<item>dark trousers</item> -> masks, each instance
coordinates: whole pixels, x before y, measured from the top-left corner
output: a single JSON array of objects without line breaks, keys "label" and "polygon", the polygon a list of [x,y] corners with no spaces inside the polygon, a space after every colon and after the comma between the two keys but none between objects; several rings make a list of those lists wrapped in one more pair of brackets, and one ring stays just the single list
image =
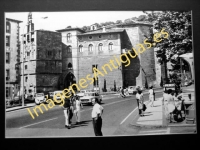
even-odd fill
[{"label": "dark trousers", "polygon": [[93,119],[93,124],[94,132],[96,136],[103,136],[102,131],[101,133],[102,123],[102,119],[100,116],[97,120]]}]

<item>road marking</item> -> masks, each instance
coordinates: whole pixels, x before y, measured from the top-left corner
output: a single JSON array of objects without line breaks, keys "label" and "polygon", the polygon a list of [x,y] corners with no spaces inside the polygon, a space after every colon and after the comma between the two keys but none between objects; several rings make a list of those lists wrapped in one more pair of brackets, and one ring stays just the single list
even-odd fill
[{"label": "road marking", "polygon": [[[124,120],[125,122],[127,118],[137,109],[139,108],[137,107],[129,114],[128,115],[125,119],[124,117],[124,119],[120,124],[120,126],[123,122],[124,124]],[[145,106],[148,101],[147,101],[143,103],[145,103]],[[137,116],[137,115],[136,114],[136,116]]]},{"label": "road marking", "polygon": [[35,123],[21,127],[18,129],[20,129],[30,126],[38,124],[52,120],[57,119],[57,118],[58,117],[47,120]]},{"label": "road marking", "polygon": [[[131,99],[126,99],[128,100],[118,101],[114,102],[102,105],[103,106],[105,106],[117,103],[122,102],[129,100]],[[89,108],[91,109],[88,109],[80,111],[80,112],[89,111],[87,110],[92,110],[94,108]]]},{"label": "road marking", "polygon": [[120,124],[120,125],[131,115],[134,111],[138,109],[137,107],[130,113],[129,114]]}]

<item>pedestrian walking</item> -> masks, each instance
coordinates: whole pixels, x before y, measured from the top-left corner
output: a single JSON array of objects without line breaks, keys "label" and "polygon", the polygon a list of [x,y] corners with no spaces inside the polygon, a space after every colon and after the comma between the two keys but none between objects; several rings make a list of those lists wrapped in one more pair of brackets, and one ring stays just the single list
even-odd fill
[{"label": "pedestrian walking", "polygon": [[83,110],[83,105],[82,104],[79,97],[77,96],[76,95],[75,106],[74,112],[76,119],[76,124],[80,124],[80,118],[81,116],[80,115],[80,111],[82,107]]},{"label": "pedestrian walking", "polygon": [[70,98],[70,103],[69,116],[69,125],[70,127],[72,122],[71,119],[72,119],[75,106],[75,96],[71,93],[72,96]]},{"label": "pedestrian walking", "polygon": [[172,95],[172,90],[170,89],[169,88],[167,93],[169,94],[166,96],[167,102],[167,107],[168,111],[169,115],[168,113],[169,117],[169,122],[171,123],[173,119],[173,112],[175,109],[174,97]]},{"label": "pedestrian walking", "polygon": [[65,102],[63,106],[62,106],[64,111],[65,121],[65,127],[69,129],[70,129],[69,119],[70,113],[70,106],[71,106],[70,102],[70,98],[65,98]]},{"label": "pedestrian walking", "polygon": [[155,93],[153,89],[153,86],[151,86],[149,92],[149,100],[151,104],[151,105],[149,106],[154,107]]},{"label": "pedestrian walking", "polygon": [[92,117],[93,123],[94,132],[96,136],[103,136],[101,129],[102,127],[102,119],[101,117],[103,113],[103,108],[99,103],[98,98],[95,98],[92,102],[94,106],[93,105],[92,115],[91,113]]},{"label": "pedestrian walking", "polygon": [[136,98],[138,104],[139,114],[140,116],[144,116],[143,113],[143,107],[144,99],[143,95],[142,90],[138,89],[137,91]]},{"label": "pedestrian walking", "polygon": [[124,98],[125,98],[124,91],[124,89],[120,87],[120,91],[119,89],[120,93],[119,98],[120,96]]}]

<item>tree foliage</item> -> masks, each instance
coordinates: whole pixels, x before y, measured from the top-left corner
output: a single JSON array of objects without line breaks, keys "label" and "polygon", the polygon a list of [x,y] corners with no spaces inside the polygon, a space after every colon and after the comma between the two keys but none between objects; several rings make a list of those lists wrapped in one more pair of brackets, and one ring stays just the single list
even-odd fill
[{"label": "tree foliage", "polygon": [[160,48],[157,52],[157,56],[159,60],[161,63],[170,61],[175,64],[177,63],[177,59],[174,56],[183,54],[188,52],[192,52],[192,34],[191,15],[191,11],[178,11],[180,12],[174,11],[163,11],[161,12],[154,12],[148,13],[150,12],[145,12],[147,15],[147,20],[153,23],[153,29],[158,32],[159,32],[163,29],[169,33],[169,37],[166,39],[162,38],[162,41],[158,43],[155,43],[153,37],[154,34],[152,33],[147,37],[149,42],[154,43],[155,47]]}]

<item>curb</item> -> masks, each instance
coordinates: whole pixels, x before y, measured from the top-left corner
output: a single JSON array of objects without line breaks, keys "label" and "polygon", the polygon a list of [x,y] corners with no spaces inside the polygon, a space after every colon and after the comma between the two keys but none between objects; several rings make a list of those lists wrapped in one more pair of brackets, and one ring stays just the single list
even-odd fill
[{"label": "curb", "polygon": [[173,125],[168,125],[168,127],[196,127],[196,124],[175,124]]},{"label": "curb", "polygon": [[134,127],[138,128],[149,129],[153,129],[164,128],[168,126],[160,125],[142,125],[129,123],[129,127],[133,127],[134,129]]},{"label": "curb", "polygon": [[36,106],[34,105],[30,105],[32,106],[27,106],[16,108],[10,110],[6,110],[6,112],[14,111],[17,110],[27,108]]}]

